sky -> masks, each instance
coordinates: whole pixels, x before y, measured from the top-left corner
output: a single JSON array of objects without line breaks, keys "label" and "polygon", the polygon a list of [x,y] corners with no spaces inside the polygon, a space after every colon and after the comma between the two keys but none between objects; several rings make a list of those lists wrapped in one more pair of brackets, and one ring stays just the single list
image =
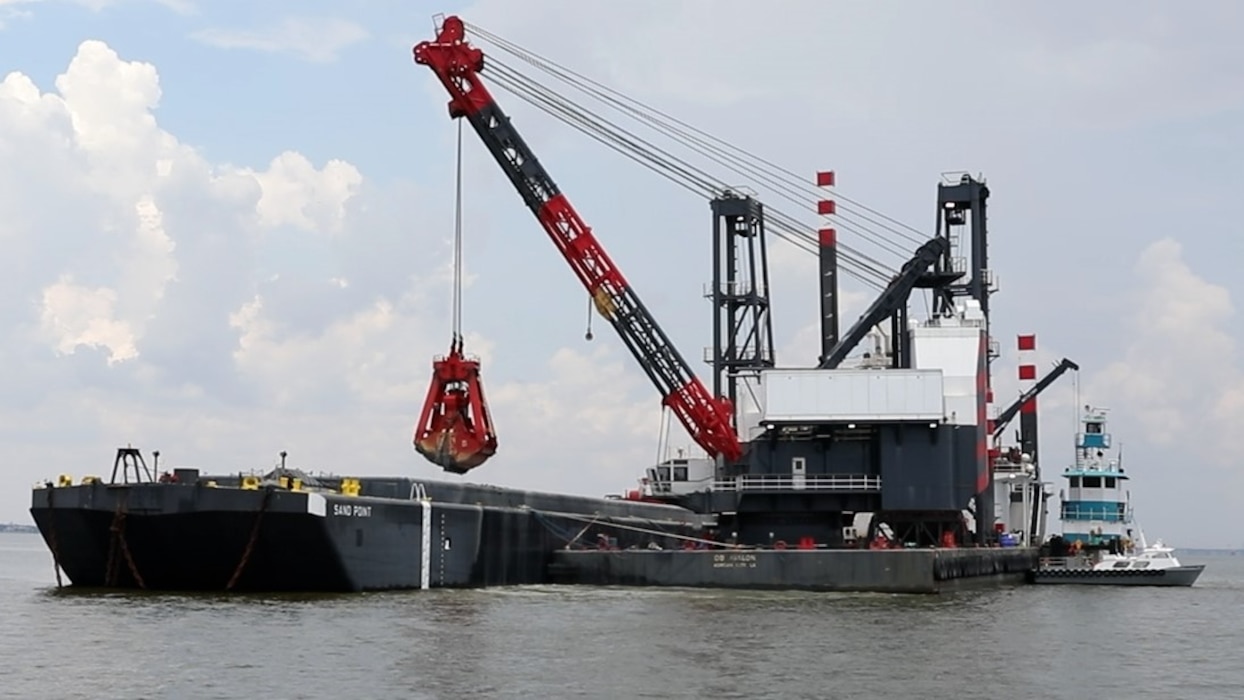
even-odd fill
[{"label": "sky", "polygon": [[[29,485],[60,473],[107,475],[119,445],[161,451],[161,466],[196,466],[209,471],[267,470],[288,450],[290,465],[314,471],[453,479],[415,454],[409,439],[430,379],[431,359],[449,346],[455,128],[432,72],[410,60],[412,44],[433,37],[433,14],[449,12],[798,174],[834,169],[839,194],[931,236],[937,183],[949,172],[977,172],[990,183],[991,266],[998,284],[992,326],[1004,355],[994,364],[998,399],[1016,396],[1014,335],[1036,332],[1043,372],[1065,355],[1083,367],[1042,395],[1042,460],[1048,476],[1070,462],[1078,405],[1107,406],[1132,479],[1131,496],[1146,532],[1182,547],[1244,547],[1234,514],[1244,507],[1244,473],[1234,434],[1244,422],[1240,265],[1244,252],[1236,203],[1244,186],[1244,7],[1234,2],[1049,2],[1035,8],[977,1],[934,5],[774,1],[764,11],[735,0],[605,2],[237,2],[190,0],[0,0],[0,341],[0,521],[28,522]],[[468,481],[596,495],[627,489],[662,452],[660,398],[612,331],[596,320],[594,340],[586,342],[587,296],[472,132],[464,143],[464,327],[468,351],[479,356],[501,448]],[[702,291],[711,274],[711,218],[707,203],[497,87],[497,100],[704,381],[712,315]],[[818,357],[816,258],[777,239],[770,243],[778,364],[808,366]],[[846,277],[844,319],[853,320],[872,296],[870,288]],[[841,242],[879,256],[868,231],[839,224]],[[781,209],[816,227],[815,211],[781,202]],[[727,172],[722,179],[766,195],[763,186]],[[665,449],[691,444],[677,429]]]}]

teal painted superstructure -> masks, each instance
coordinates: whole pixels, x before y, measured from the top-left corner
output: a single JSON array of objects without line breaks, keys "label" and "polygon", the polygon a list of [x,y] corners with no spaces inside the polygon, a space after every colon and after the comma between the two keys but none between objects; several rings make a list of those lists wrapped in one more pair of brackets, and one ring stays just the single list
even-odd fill
[{"label": "teal painted superstructure", "polygon": [[1081,422],[1081,431],[1076,435],[1075,464],[1064,471],[1063,476],[1067,481],[1065,490],[1060,493],[1060,516],[1064,539],[1092,544],[1107,543],[1112,540],[1132,540],[1132,511],[1127,484],[1129,478],[1123,469],[1120,456],[1114,452],[1110,433],[1106,429],[1106,409],[1085,406]]}]

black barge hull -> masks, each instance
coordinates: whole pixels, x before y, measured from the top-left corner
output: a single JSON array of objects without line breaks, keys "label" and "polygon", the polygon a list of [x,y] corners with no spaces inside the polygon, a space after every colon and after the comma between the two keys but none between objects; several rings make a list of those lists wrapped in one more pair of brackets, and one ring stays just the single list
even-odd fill
[{"label": "black barge hull", "polygon": [[980,584],[1021,583],[1037,562],[1037,549],[1022,548],[941,548],[935,549],[836,550],[658,551],[560,551],[555,553],[552,574],[554,582],[607,585],[708,587],[719,588],[909,593],[936,593]]},{"label": "black barge hull", "polygon": [[710,525],[700,513],[665,504],[541,493],[468,484],[379,478],[318,480],[315,490],[239,476],[213,477],[187,473],[181,483],[91,483],[49,486],[33,490],[31,513],[57,564],[75,587],[136,588],[171,591],[334,592],[452,587],[477,587],[550,583],[933,593],[968,585],[1018,581],[1036,566],[1036,549],[915,549],[893,550],[706,548]]},{"label": "black barge hull", "polygon": [[300,591],[329,592],[546,583],[552,553],[571,543],[595,544],[603,535],[612,546],[676,546],[678,540],[653,533],[700,534],[702,516],[669,505],[540,493],[473,485],[396,479],[361,479],[360,496],[334,491],[293,490],[269,485],[252,489],[227,484],[225,478],[207,477],[189,484],[88,484],[39,488],[33,492],[31,513],[55,560],[73,586],[173,590]]}]

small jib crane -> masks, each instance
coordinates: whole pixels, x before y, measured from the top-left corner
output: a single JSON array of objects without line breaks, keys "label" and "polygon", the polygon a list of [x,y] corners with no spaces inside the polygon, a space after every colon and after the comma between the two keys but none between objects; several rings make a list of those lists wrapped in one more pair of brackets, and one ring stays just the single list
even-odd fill
[{"label": "small jib crane", "polygon": [[729,400],[713,396],[693,372],[565,196],[545,170],[480,79],[485,64],[483,51],[466,42],[464,21],[455,16],[445,17],[434,40],[421,42],[413,48],[414,61],[433,70],[450,95],[449,117],[468,121],[587,290],[599,314],[611,324],[689,434],[708,454],[736,462],[744,451],[733,425],[733,407]]},{"label": "small jib crane", "polygon": [[1069,370],[1077,371],[1080,369],[1078,364],[1064,357],[1050,372],[1025,392],[1013,403],[1000,413],[995,420],[994,432],[992,436],[995,440],[1000,439],[1006,427],[1019,413],[1028,402],[1035,398],[1043,391],[1051,385],[1064,373]]}]

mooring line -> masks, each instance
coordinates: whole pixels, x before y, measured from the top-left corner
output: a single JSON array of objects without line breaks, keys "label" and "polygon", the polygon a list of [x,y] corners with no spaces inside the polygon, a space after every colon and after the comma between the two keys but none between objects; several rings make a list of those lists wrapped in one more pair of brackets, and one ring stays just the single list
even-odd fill
[{"label": "mooring line", "polygon": [[252,555],[258,536],[262,520],[271,499],[273,491],[272,486],[265,487],[265,492],[251,530],[249,538],[240,560],[233,573],[226,585],[225,590],[232,590],[236,584]]}]

